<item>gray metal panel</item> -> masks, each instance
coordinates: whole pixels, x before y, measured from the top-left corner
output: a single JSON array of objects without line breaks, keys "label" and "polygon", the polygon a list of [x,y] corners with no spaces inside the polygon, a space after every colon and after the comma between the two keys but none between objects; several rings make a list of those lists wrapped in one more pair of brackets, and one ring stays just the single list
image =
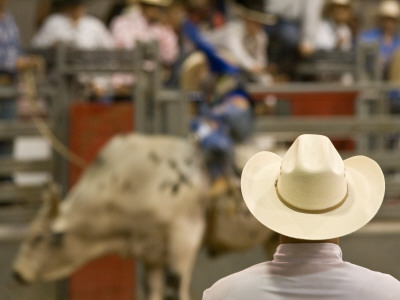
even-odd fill
[{"label": "gray metal panel", "polygon": [[395,132],[400,131],[400,117],[380,116],[371,116],[367,118],[355,117],[341,117],[332,116],[328,117],[270,117],[260,118],[256,120],[255,131],[270,132],[274,134],[285,133],[308,133],[331,134],[338,136],[353,136],[359,133],[372,133]]},{"label": "gray metal panel", "polygon": [[400,156],[399,152],[396,148],[395,150],[381,151],[383,150],[377,151],[344,151],[340,152],[340,153],[343,159],[348,158],[357,155],[362,155],[367,156],[371,158],[377,162],[381,167],[383,169],[400,169]]},{"label": "gray metal panel", "polygon": [[24,122],[16,121],[0,121],[0,139],[14,138],[14,137],[22,135],[39,135],[39,131],[33,123],[28,121]]},{"label": "gray metal panel", "polygon": [[0,175],[10,174],[14,172],[28,171],[30,172],[39,171],[43,171],[52,172],[53,170],[53,161],[51,160],[24,160],[24,161],[12,159],[8,159],[0,158]]},{"label": "gray metal panel", "polygon": [[42,195],[44,188],[43,186],[35,186],[19,187],[11,184],[9,185],[4,185],[0,186],[0,202],[22,203],[27,202],[34,202],[39,201],[40,203],[42,199]]}]

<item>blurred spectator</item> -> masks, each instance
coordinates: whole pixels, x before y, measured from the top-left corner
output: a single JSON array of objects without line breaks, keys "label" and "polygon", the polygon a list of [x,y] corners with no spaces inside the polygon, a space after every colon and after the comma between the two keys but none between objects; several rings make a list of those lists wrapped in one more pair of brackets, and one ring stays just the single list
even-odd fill
[{"label": "blurred spectator", "polygon": [[125,10],[128,6],[127,0],[118,0],[113,3],[109,9],[105,17],[105,23],[108,28],[112,27],[111,26],[112,21],[118,16],[120,16]]},{"label": "blurred spectator", "polygon": [[137,41],[158,41],[160,58],[163,63],[167,65],[171,65],[177,57],[179,51],[177,37],[172,28],[172,26],[166,23],[167,18],[166,9],[172,2],[172,0],[138,0],[139,4],[137,7],[134,3],[126,13],[118,17],[112,22],[111,29],[115,41],[116,47],[130,49],[134,48]]},{"label": "blurred spectator", "polygon": [[327,16],[318,27],[315,39],[315,46],[316,50],[330,51],[335,50],[347,51],[351,50],[353,41],[352,34],[349,24],[351,17],[351,0],[331,0],[327,3],[326,12]]},{"label": "blurred spectator", "polygon": [[[400,83],[400,47],[393,56],[393,59],[389,67],[388,74],[388,81],[398,86]],[[391,113],[396,114],[400,114],[400,88],[393,88],[388,91],[387,97],[389,101],[388,106]],[[393,148],[400,149],[400,132],[396,132],[388,135],[387,140],[390,148],[393,149]]]},{"label": "blurred spectator", "polygon": [[[103,49],[109,49],[113,48],[113,40],[111,34],[106,27],[100,20],[93,16],[86,14],[86,7],[83,0],[57,0],[56,3],[58,12],[53,13],[48,16],[39,30],[32,40],[32,46],[39,48],[45,48],[57,46],[59,44],[64,44],[71,47],[88,50]],[[109,96],[111,92],[111,85],[109,76],[99,75],[89,75],[81,74],[78,78],[79,83],[83,85],[86,96],[93,99],[107,102],[110,100]]]},{"label": "blurred spectator", "polygon": [[264,0],[253,0],[249,1],[245,0],[239,0],[235,2],[234,10],[238,18],[228,21],[225,26],[206,36],[219,50],[227,50],[228,54],[232,56],[233,62],[239,65],[248,75],[247,77],[251,80],[267,83],[269,82],[269,77],[267,74],[267,49],[268,37],[264,29],[264,23],[272,17],[264,12]]},{"label": "blurred spectator", "polygon": [[378,24],[376,28],[367,31],[362,33],[359,39],[359,42],[369,43],[371,42],[375,42],[379,44],[379,55],[383,65],[384,77],[386,77],[390,62],[394,54],[400,45],[400,39],[398,34],[398,30],[400,11],[400,6],[398,2],[394,0],[386,0],[381,2],[378,8]]},{"label": "blurred spectator", "polygon": [[211,12],[209,15],[211,16],[211,20],[213,28],[217,28],[224,25],[226,22],[229,16],[226,14],[228,14],[227,10],[228,10],[225,0],[209,0],[210,4]]},{"label": "blurred spectator", "polygon": [[36,19],[36,24],[38,28],[42,26],[47,17],[51,14],[59,11],[59,4],[63,1],[61,0],[37,0]]},{"label": "blurred spectator", "polygon": [[[138,0],[138,5],[134,0],[129,6],[122,15],[118,16],[111,24],[111,31],[117,48],[133,49],[138,41],[143,42],[149,42],[153,41],[157,42],[160,60],[164,67],[162,77],[162,81],[167,81],[171,76],[171,68],[178,57],[179,51],[178,37],[171,24],[168,23],[168,18],[167,9],[172,4],[172,0]],[[135,78],[130,75],[119,74],[113,77],[113,87],[122,98],[129,94]]]},{"label": "blurred spectator", "polygon": [[[38,57],[22,56],[19,31],[13,17],[6,9],[7,0],[0,0],[0,86],[15,86],[17,83],[17,78],[18,72],[33,68],[35,68],[39,63]],[[5,120],[14,119],[17,115],[17,106],[16,99],[12,98],[0,98],[0,119]],[[13,145],[12,141],[0,141],[0,155],[11,155]],[[5,178],[0,178],[1,180]]]},{"label": "blurred spectator", "polygon": [[267,12],[277,16],[277,20],[275,24],[267,26],[267,32],[270,38],[270,61],[282,65],[283,70],[290,72],[294,64],[297,60],[297,55],[308,56],[314,52],[315,48],[314,42],[317,29],[321,19],[322,8],[325,0],[270,0],[266,2]]},{"label": "blurred spectator", "polygon": [[[5,6],[7,1],[5,0],[0,0],[0,86],[9,86],[15,83],[16,76],[20,58],[20,38],[18,29],[12,16],[6,10]],[[15,119],[17,106],[16,105],[15,99],[0,99],[0,119]],[[12,143],[8,142],[0,141],[0,155],[6,154],[10,155],[12,150]]]},{"label": "blurred spectator", "polygon": [[105,26],[101,21],[94,17],[86,14],[86,8],[84,4],[84,0],[59,0],[58,3],[60,11],[59,13],[54,13],[47,17],[43,25],[33,39],[32,44],[34,47],[43,48],[55,46],[60,43],[64,43],[74,47],[84,49],[107,48],[112,48],[113,42],[111,35]]},{"label": "blurred spectator", "polygon": [[227,20],[228,16],[227,17],[228,10],[226,6],[227,1],[221,0],[186,0],[188,1],[183,1],[185,6],[186,11],[189,17],[198,27],[202,32],[214,30],[224,25]]},{"label": "blurred spectator", "polygon": [[[276,23],[265,28],[270,38],[269,57],[273,71],[277,72],[281,71],[289,74],[293,72],[293,68],[298,59],[298,55],[307,57],[313,53],[315,49],[314,41],[317,29],[320,22],[324,0],[268,0],[266,2],[267,12],[276,15],[277,19]],[[277,65],[279,70],[275,70]]]},{"label": "blurred spectator", "polygon": [[[395,83],[400,83],[400,48],[394,53],[392,62],[390,65],[389,69],[388,80]],[[399,97],[400,99],[400,94]]]}]

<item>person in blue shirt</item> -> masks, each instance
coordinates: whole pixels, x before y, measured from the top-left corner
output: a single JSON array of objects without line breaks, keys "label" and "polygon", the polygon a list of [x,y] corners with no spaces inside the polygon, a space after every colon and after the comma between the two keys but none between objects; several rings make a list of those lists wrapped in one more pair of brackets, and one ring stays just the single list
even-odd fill
[{"label": "person in blue shirt", "polygon": [[[26,56],[22,55],[20,37],[18,28],[13,17],[6,9],[7,0],[0,0],[0,86],[12,86],[16,85],[18,72],[31,68],[33,68],[39,63],[37,57]],[[17,114],[17,110],[16,99],[12,98],[6,98],[4,99],[0,99],[0,120],[5,120],[14,119]],[[10,155],[12,151],[12,141],[0,141],[0,155]]]},{"label": "person in blue shirt", "polygon": [[378,8],[378,27],[365,31],[360,35],[359,42],[364,43],[377,42],[379,45],[379,56],[382,64],[384,77],[386,78],[389,66],[394,54],[400,46],[400,37],[397,30],[399,24],[400,10],[400,6],[398,2],[394,0],[386,0],[381,2]]},{"label": "person in blue shirt", "polygon": [[[6,10],[5,6],[7,1],[5,0],[0,0],[0,86],[9,86],[15,83],[16,76],[19,62],[20,52],[20,41],[19,32],[13,17]],[[14,118],[16,114],[16,106],[15,99],[0,99],[0,119],[6,120]],[[10,154],[12,150],[12,143],[5,141],[0,141],[0,154]]]}]

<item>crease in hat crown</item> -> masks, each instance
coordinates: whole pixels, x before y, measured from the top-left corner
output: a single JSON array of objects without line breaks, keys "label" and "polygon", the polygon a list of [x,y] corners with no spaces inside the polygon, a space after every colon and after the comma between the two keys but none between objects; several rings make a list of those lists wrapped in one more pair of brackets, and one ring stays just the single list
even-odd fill
[{"label": "crease in hat crown", "polygon": [[347,194],[347,182],[345,176],[345,169],[343,161],[339,154],[329,139],[326,136],[306,134],[298,137],[286,153],[282,161],[280,174],[277,180],[276,187],[277,193],[283,203],[293,209],[313,213],[317,213],[328,211],[341,205],[346,198]]}]

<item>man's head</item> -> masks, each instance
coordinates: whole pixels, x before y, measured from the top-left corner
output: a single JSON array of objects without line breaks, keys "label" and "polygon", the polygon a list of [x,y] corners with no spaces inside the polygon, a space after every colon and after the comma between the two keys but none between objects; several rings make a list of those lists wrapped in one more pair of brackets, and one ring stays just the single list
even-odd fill
[{"label": "man's head", "polygon": [[351,13],[351,1],[349,0],[330,0],[328,11],[329,9],[329,14],[333,21],[337,24],[345,24],[349,22],[350,21]]},{"label": "man's head", "polygon": [[387,34],[392,34],[396,32],[399,21],[400,13],[400,6],[398,2],[394,0],[386,0],[381,2],[378,8],[378,19],[379,25],[383,32]]},{"label": "man's head", "polygon": [[301,135],[296,139],[283,158],[271,152],[259,152],[248,161],[242,173],[241,184],[243,197],[251,213],[262,223],[267,227],[285,236],[298,239],[309,240],[326,240],[343,236],[355,231],[368,223],[377,212],[383,200],[385,186],[383,173],[378,164],[370,158],[363,156],[355,156],[343,161],[336,149],[327,137],[319,135]]},{"label": "man's head", "polygon": [[70,18],[73,20],[77,20],[84,16],[86,12],[86,8],[85,5],[84,0],[57,0],[55,4],[58,10],[59,10],[65,14]]},{"label": "man's head", "polygon": [[6,5],[8,1],[9,0],[0,0],[0,12],[5,10]]}]

